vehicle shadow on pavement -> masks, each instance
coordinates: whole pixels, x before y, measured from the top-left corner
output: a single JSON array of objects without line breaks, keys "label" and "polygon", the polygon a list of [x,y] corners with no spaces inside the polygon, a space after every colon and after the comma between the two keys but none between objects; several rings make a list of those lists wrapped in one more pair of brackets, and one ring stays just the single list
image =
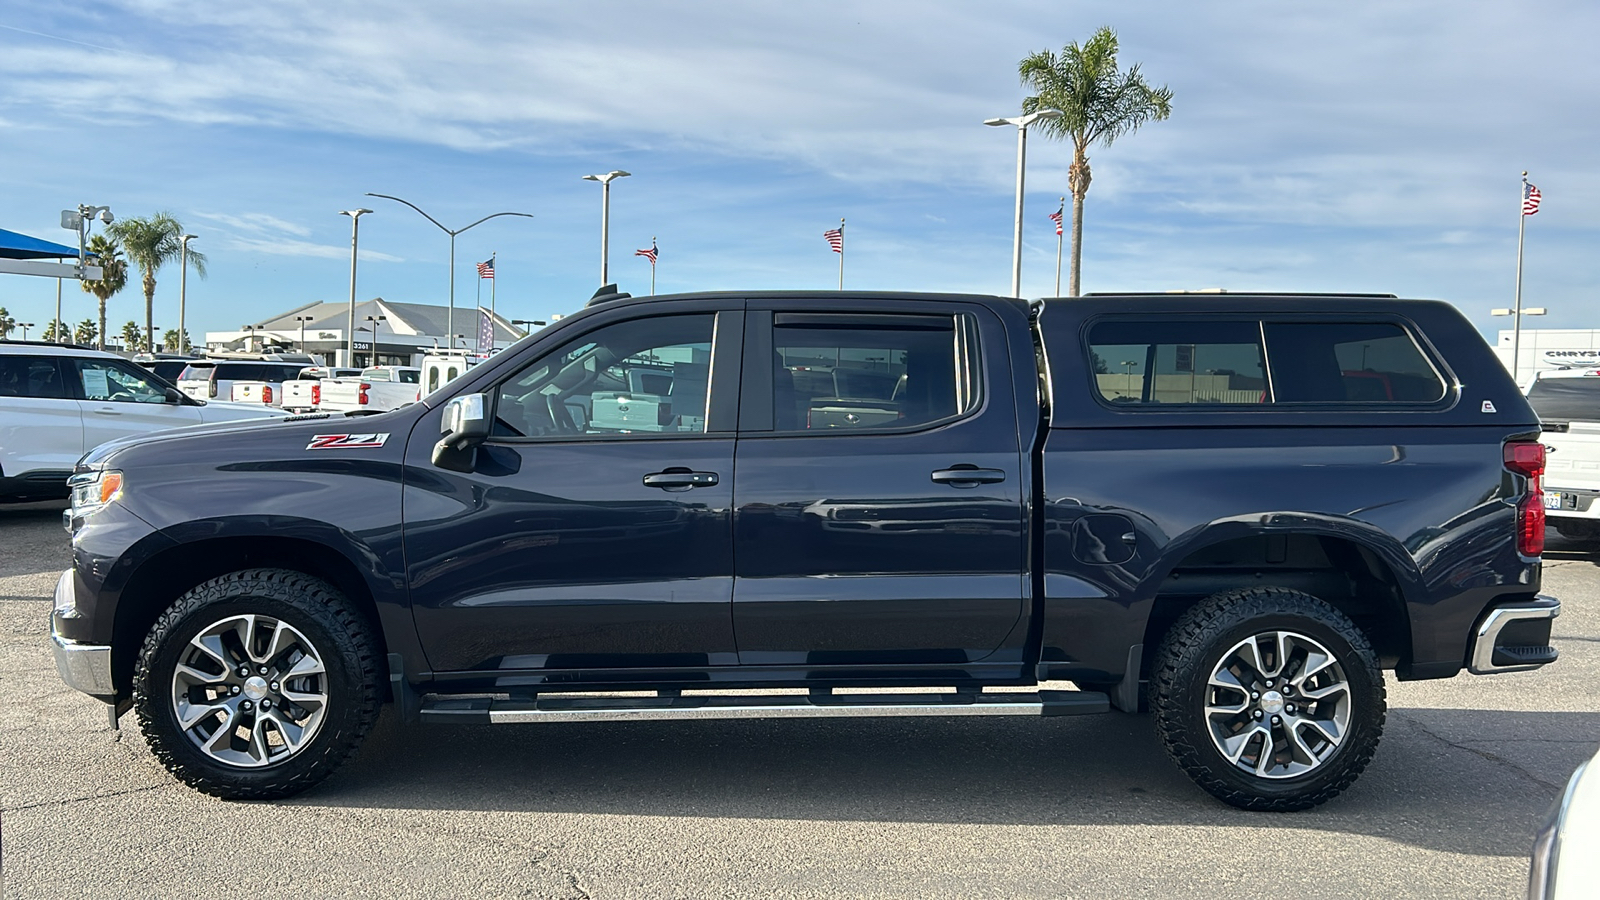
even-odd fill
[{"label": "vehicle shadow on pavement", "polygon": [[1245,812],[1223,805],[1196,788],[1161,750],[1148,716],[976,721],[926,719],[616,723],[400,728],[387,713],[361,752],[325,784],[287,803],[327,807],[1014,825],[1145,825],[1319,829],[1390,839],[1427,848],[1474,855],[1527,856],[1533,832],[1570,772],[1600,741],[1600,714],[1399,708],[1393,710],[1375,760],[1355,786],[1319,809],[1287,815]]}]

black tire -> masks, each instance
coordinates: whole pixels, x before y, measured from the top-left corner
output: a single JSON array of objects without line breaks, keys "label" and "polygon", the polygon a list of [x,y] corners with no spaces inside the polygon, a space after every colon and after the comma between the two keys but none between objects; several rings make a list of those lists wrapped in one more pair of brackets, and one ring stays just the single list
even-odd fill
[{"label": "black tire", "polygon": [[[370,729],[380,709],[378,653],[370,627],[336,588],[319,579],[287,569],[250,569],[212,579],[187,592],[158,618],[144,641],[134,672],[133,697],[139,723],[155,757],[178,779],[203,792],[226,799],[267,800],[293,795],[322,781],[344,761]],[[185,729],[177,712],[181,705],[198,717]]]},{"label": "black tire", "polygon": [[[1330,799],[1352,784],[1369,762],[1381,738],[1386,711],[1383,677],[1369,639],[1344,615],[1323,601],[1298,591],[1263,586],[1212,595],[1183,614],[1166,633],[1155,659],[1149,690],[1156,730],[1170,756],[1198,785],[1225,803],[1248,810],[1289,811],[1311,808]],[[1310,647],[1324,650],[1334,661],[1295,686],[1293,675],[1316,668]],[[1212,674],[1255,686],[1256,691],[1211,686]],[[1252,651],[1270,675],[1275,660],[1277,676],[1264,679],[1244,662]],[[1342,726],[1336,722],[1341,693],[1348,699]],[[1231,740],[1239,762],[1224,755],[1223,744]],[[1244,704],[1237,714],[1226,708],[1233,704]]]}]

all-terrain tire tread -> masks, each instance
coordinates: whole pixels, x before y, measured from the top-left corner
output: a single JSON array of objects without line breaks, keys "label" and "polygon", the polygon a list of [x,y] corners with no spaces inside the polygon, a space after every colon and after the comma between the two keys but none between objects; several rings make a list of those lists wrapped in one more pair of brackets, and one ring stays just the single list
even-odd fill
[{"label": "all-terrain tire tread", "polygon": [[[134,670],[134,710],[154,757],[176,778],[207,794],[233,800],[269,800],[290,796],[313,786],[339,767],[352,753],[373,725],[381,709],[378,654],[368,623],[335,588],[319,578],[288,569],[258,568],[236,571],[202,583],[180,597],[158,617],[143,642]],[[165,690],[150,691],[153,664],[167,637],[190,616],[209,606],[238,596],[241,589],[292,604],[312,618],[321,620],[336,645],[328,649],[353,664],[359,676],[353,686],[353,717],[331,716],[324,721],[323,730],[313,739],[319,746],[308,747],[294,761],[317,755],[316,763],[268,783],[247,785],[221,778],[184,760],[163,737],[167,724],[156,717],[164,715]]]},{"label": "all-terrain tire tread", "polygon": [[[1324,601],[1300,592],[1274,587],[1252,587],[1216,594],[1192,606],[1172,625],[1162,640],[1151,674],[1149,696],[1156,732],[1170,756],[1198,785],[1225,803],[1244,809],[1260,811],[1299,811],[1322,804],[1350,786],[1370,761],[1381,738],[1386,699],[1382,674],[1369,638],[1342,613]],[[1289,797],[1266,797],[1240,790],[1215,776],[1205,754],[1215,756],[1206,733],[1193,733],[1184,724],[1184,706],[1205,653],[1211,648],[1212,636],[1251,618],[1284,614],[1306,616],[1335,631],[1354,651],[1354,658],[1338,660],[1345,667],[1360,666],[1366,669],[1374,690],[1377,716],[1354,746],[1348,747],[1338,776],[1316,790]],[[1210,673],[1198,673],[1202,681]],[[1374,697],[1358,699],[1366,703]]]}]

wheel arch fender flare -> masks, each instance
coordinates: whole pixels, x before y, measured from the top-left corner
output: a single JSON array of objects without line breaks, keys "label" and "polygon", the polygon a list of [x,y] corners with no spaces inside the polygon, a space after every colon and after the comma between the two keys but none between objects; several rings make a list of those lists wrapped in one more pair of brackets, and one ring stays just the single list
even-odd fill
[{"label": "wheel arch fender flare", "polygon": [[[1197,526],[1173,538],[1164,548],[1161,561],[1149,570],[1139,593],[1153,600],[1159,592],[1160,586],[1197,553],[1221,544],[1246,538],[1280,535],[1295,535],[1328,538],[1369,551],[1386,567],[1399,593],[1399,602],[1391,611],[1408,647],[1411,639],[1409,605],[1420,601],[1429,593],[1424,578],[1415,558],[1397,538],[1377,526],[1348,516],[1292,511],[1266,511],[1212,520]],[[1159,640],[1159,636],[1148,633],[1152,623],[1148,618],[1143,624],[1147,644]]]}]

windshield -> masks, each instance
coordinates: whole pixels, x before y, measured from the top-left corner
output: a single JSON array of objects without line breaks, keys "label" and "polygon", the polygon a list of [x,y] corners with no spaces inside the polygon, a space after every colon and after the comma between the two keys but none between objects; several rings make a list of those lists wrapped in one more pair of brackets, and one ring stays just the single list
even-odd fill
[{"label": "windshield", "polygon": [[1538,379],[1529,391],[1528,399],[1542,422],[1563,423],[1573,421],[1600,421],[1600,377]]}]

